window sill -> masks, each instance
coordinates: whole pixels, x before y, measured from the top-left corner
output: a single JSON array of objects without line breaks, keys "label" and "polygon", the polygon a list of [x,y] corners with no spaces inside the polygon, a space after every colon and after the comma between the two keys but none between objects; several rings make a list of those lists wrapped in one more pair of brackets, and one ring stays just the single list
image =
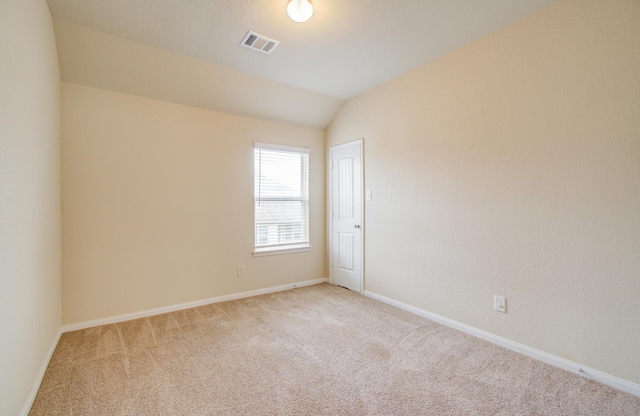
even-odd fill
[{"label": "window sill", "polygon": [[311,246],[307,244],[302,244],[300,245],[295,245],[283,247],[265,248],[257,248],[253,253],[253,257],[258,257],[276,255],[301,252],[306,252],[311,250]]}]

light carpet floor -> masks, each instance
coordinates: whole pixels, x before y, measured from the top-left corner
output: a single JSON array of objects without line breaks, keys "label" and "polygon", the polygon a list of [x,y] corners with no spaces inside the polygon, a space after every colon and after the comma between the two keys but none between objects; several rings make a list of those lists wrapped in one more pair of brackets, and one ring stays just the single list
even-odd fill
[{"label": "light carpet floor", "polygon": [[46,373],[30,414],[35,415],[632,415],[640,415],[640,398],[621,392],[387,305],[327,284],[211,305],[121,323],[82,330],[63,334]]}]

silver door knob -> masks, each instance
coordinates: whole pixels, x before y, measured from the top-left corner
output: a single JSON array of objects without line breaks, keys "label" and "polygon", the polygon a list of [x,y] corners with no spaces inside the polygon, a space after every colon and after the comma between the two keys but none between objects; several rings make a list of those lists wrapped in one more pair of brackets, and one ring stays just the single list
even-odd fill
[{"label": "silver door knob", "polygon": [[355,224],[353,227],[356,229],[359,229],[360,227],[360,225],[359,224]]}]

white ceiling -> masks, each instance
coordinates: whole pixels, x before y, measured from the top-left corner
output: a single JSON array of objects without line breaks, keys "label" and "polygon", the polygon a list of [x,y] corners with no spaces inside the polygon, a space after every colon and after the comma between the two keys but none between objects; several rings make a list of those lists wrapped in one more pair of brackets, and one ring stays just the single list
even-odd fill
[{"label": "white ceiling", "polygon": [[[313,0],[315,13],[307,23],[295,23],[286,16],[286,0],[47,0],[54,17],[139,43],[223,66],[341,100],[348,99],[409,71],[465,44],[469,43],[557,1],[549,0]],[[239,46],[249,29],[282,42],[270,56]]]}]

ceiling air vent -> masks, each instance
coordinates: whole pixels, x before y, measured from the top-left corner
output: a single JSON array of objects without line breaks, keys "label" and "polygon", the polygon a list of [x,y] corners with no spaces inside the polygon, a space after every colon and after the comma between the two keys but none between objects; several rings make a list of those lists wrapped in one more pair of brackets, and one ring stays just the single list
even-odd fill
[{"label": "ceiling air vent", "polygon": [[249,31],[242,41],[241,45],[254,50],[259,51],[266,54],[270,54],[279,44],[280,42],[261,35],[254,32]]}]

